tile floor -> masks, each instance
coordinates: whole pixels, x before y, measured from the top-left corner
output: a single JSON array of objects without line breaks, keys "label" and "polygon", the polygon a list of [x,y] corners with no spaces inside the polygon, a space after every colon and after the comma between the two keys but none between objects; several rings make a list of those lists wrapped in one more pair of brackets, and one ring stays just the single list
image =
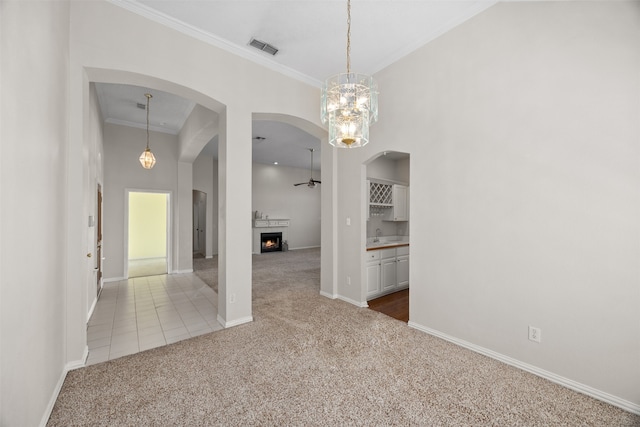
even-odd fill
[{"label": "tile floor", "polygon": [[89,351],[86,365],[91,365],[222,329],[217,320],[217,294],[199,278],[194,273],[186,274],[162,275],[135,278],[105,284],[88,325],[87,336]]}]

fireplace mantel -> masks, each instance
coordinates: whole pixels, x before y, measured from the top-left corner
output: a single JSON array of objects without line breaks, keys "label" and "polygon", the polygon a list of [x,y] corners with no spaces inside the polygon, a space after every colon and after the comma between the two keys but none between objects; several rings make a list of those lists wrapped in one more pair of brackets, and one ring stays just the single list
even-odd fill
[{"label": "fireplace mantel", "polygon": [[254,228],[258,228],[279,227],[288,227],[290,219],[256,219],[253,224]]}]

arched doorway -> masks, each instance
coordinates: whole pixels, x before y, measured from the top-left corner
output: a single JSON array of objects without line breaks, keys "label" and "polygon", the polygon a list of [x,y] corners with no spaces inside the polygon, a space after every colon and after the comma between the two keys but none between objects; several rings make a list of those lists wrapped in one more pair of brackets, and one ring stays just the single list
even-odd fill
[{"label": "arched doorway", "polygon": [[410,263],[410,212],[409,208],[410,182],[410,154],[391,151],[384,151],[374,156],[366,162],[366,181],[364,185],[366,206],[364,211],[366,226],[366,247],[364,260],[365,266],[364,287],[363,294],[370,308],[405,322],[409,321]]}]

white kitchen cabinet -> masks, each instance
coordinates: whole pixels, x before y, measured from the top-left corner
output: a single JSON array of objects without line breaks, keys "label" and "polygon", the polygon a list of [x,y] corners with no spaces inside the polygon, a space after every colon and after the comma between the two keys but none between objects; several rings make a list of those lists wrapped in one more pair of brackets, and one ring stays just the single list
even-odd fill
[{"label": "white kitchen cabinet", "polygon": [[392,190],[392,207],[386,211],[385,221],[409,221],[409,187],[404,185],[394,184]]},{"label": "white kitchen cabinet", "polygon": [[380,294],[380,260],[370,262],[366,264],[367,285],[367,299],[370,299],[371,296],[375,296]]},{"label": "white kitchen cabinet", "polygon": [[397,278],[396,275],[397,271],[396,266],[396,257],[381,260],[381,292],[387,292],[394,289],[396,286],[396,282]]},{"label": "white kitchen cabinet", "polygon": [[368,251],[366,253],[367,292],[366,293],[368,300],[409,287],[409,246],[400,246],[400,247]]},{"label": "white kitchen cabinet", "polygon": [[404,288],[408,287],[409,283],[409,255],[403,255],[396,258],[396,275],[397,279],[396,288]]},{"label": "white kitchen cabinet", "polygon": [[366,251],[366,259],[367,295],[367,299],[372,299],[370,298],[380,294],[380,257],[381,251]]}]

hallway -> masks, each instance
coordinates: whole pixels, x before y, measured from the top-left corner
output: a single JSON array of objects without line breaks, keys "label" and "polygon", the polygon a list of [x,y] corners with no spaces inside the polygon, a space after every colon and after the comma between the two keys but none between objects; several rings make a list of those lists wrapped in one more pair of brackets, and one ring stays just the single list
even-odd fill
[{"label": "hallway", "polygon": [[89,351],[86,365],[99,363],[211,332],[224,329],[217,321],[217,294],[192,272],[185,274],[161,275],[129,279],[105,284],[98,302],[88,325],[87,336]]}]

